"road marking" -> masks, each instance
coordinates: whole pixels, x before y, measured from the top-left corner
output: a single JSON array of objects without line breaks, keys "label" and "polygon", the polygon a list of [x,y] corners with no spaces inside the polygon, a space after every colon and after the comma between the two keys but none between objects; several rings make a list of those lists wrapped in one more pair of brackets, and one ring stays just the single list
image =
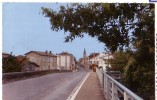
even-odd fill
[{"label": "road marking", "polygon": [[74,100],[79,91],[84,83],[88,77],[89,75],[89,71],[88,74],[83,78],[72,92],[68,98],[65,100]]}]

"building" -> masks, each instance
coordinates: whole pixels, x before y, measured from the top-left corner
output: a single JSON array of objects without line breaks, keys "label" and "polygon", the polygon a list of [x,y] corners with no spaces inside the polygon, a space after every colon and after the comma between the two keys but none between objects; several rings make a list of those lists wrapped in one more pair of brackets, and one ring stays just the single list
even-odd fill
[{"label": "building", "polygon": [[90,59],[88,59],[90,66],[92,64],[96,64],[96,57],[100,54],[98,53],[91,53],[88,58]]},{"label": "building", "polygon": [[5,53],[2,53],[2,57],[3,59],[8,57],[12,54]]},{"label": "building", "polygon": [[39,70],[48,70],[57,69],[57,56],[51,53],[53,52],[49,51],[48,53],[47,49],[45,52],[35,51],[31,51],[25,54],[26,55],[26,59],[27,57],[30,61],[35,63],[40,66]]},{"label": "building", "polygon": [[22,72],[31,71],[39,71],[40,70],[40,66],[33,62],[27,62],[23,64],[22,68]]},{"label": "building", "polygon": [[57,65],[58,67],[56,68],[63,70],[75,70],[76,69],[75,66],[75,59],[73,55],[67,52],[63,52],[59,54],[57,54]]},{"label": "building", "polygon": [[107,71],[107,67],[111,67],[111,66],[108,61],[108,59],[112,59],[113,58],[112,54],[108,53],[103,53],[105,52],[101,53],[94,53],[90,54],[89,59],[89,61],[90,65],[95,64],[99,67],[103,69],[105,71]]},{"label": "building", "polygon": [[86,54],[86,50],[84,48],[83,56],[79,61],[82,66],[83,66],[87,69],[89,69],[89,63],[88,59],[89,59],[87,55]]},{"label": "building", "polygon": [[33,62],[29,61],[28,57],[27,59],[26,56],[21,55],[17,55],[19,56],[16,56],[17,61],[21,63],[22,71],[21,69],[22,72],[29,71],[39,71],[40,70],[40,66],[37,64]]}]

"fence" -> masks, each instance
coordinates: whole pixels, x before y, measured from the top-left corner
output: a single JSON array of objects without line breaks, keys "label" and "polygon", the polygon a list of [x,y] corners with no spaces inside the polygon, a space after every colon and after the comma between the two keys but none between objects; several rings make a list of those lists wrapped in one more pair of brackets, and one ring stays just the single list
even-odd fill
[{"label": "fence", "polygon": [[110,76],[105,73],[105,72],[98,68],[96,68],[96,72],[100,81],[101,86],[105,95],[106,100],[144,100],[138,96],[134,93],[121,84]]}]

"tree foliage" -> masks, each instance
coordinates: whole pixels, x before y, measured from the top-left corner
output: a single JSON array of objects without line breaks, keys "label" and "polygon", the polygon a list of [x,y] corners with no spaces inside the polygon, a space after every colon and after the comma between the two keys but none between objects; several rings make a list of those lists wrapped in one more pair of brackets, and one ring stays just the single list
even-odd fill
[{"label": "tree foliage", "polygon": [[[141,96],[142,97],[146,100],[154,100],[154,81],[155,83],[154,79],[156,78],[154,78],[155,72],[154,74],[154,69],[153,60],[151,64],[147,62],[148,63],[144,62],[142,63],[144,64],[140,64],[138,61],[138,58],[135,53],[134,57],[131,57],[128,62],[126,66],[123,68],[125,68],[124,71],[124,84],[128,87],[134,92]],[[141,61],[143,60],[142,58]]]},{"label": "tree foliage", "polygon": [[130,58],[131,54],[127,52],[119,51],[117,51],[113,53],[113,59],[109,59],[109,62],[111,66],[110,70],[115,71],[119,71],[123,73],[124,71],[124,69],[128,62]]},{"label": "tree foliage", "polygon": [[[154,56],[155,52],[154,51],[155,46],[154,43],[154,29],[155,31],[154,24],[154,4],[148,3],[150,4],[138,3],[113,3],[109,4],[103,3],[93,3],[83,4],[78,3],[74,4],[69,4],[66,6],[60,6],[59,12],[49,8],[42,8],[43,14],[46,17],[50,18],[51,29],[54,31],[64,30],[64,32],[70,33],[65,38],[65,42],[71,41],[78,37],[82,37],[86,34],[90,36],[98,39],[98,41],[104,43],[105,47],[111,51],[111,52],[118,51],[117,53],[113,53],[116,59],[113,59],[116,64],[112,64],[113,69],[114,68],[118,67],[124,74],[124,83],[127,87],[135,92],[146,100],[152,100],[154,96],[154,66],[155,68],[154,61],[155,63]],[[118,52],[120,51],[128,49],[129,47],[131,52]],[[123,60],[118,59],[120,56]],[[125,63],[120,65],[119,63]]]},{"label": "tree foliage", "polygon": [[23,63],[23,60],[26,60],[24,59],[20,61],[18,61],[16,57],[11,54],[7,57],[5,58],[3,58],[2,63],[2,68],[3,72],[2,70],[3,73],[16,72],[21,72]]},{"label": "tree foliage", "polygon": [[[65,42],[71,41],[77,37],[83,37],[85,33],[86,34],[90,35],[89,36],[97,38],[100,42],[104,43],[111,51],[114,51],[118,49],[122,49],[127,46],[129,46],[129,43],[136,37],[130,35],[132,31],[132,35],[137,35],[141,33],[144,29],[147,29],[147,27],[143,27],[146,25],[141,23],[144,21],[145,23],[144,17],[145,17],[149,16],[151,20],[147,20],[148,24],[150,21],[153,23],[151,24],[155,23],[151,21],[154,17],[152,11],[151,13],[151,9],[155,7],[154,6],[153,4],[139,4],[135,3],[127,4],[128,3],[121,4],[113,3],[109,4],[95,3],[90,3],[88,4],[70,4],[66,6],[61,6],[59,10],[60,11],[54,11],[53,9],[47,8],[42,8],[43,13],[45,16],[50,18],[51,28],[54,31],[64,30],[64,32],[69,32],[69,35],[65,37]],[[134,31],[139,31],[138,34]],[[142,16],[144,12],[145,16]]]}]

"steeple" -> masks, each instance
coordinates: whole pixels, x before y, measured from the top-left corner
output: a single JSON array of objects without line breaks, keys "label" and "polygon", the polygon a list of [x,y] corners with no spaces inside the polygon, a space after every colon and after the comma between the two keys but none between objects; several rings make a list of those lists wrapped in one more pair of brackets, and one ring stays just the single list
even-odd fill
[{"label": "steeple", "polygon": [[86,58],[86,51],[84,47],[83,58]]}]

